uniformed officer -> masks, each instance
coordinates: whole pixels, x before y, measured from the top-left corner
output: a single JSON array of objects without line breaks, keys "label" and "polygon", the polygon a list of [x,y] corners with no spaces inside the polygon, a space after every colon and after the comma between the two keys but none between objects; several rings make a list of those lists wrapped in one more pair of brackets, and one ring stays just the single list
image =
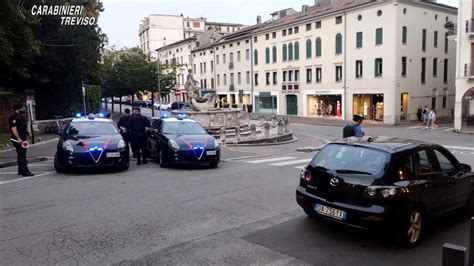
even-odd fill
[{"label": "uniformed officer", "polygon": [[[10,116],[8,120],[11,133],[11,141],[16,150],[17,154],[18,175],[23,175],[24,177],[35,176],[29,170],[27,164],[26,154],[28,143],[26,139],[28,134],[27,129],[26,121],[23,115],[25,112],[25,107],[21,104],[15,104],[13,107],[14,113]],[[30,137],[31,139],[31,132]]]},{"label": "uniformed officer", "polygon": [[353,136],[357,137],[361,137],[365,135],[365,134],[362,130],[361,124],[365,118],[361,115],[356,114],[356,115],[353,116],[353,120],[350,124],[346,125],[343,129],[343,138],[351,137]]},{"label": "uniformed officer", "polygon": [[126,145],[126,154],[127,158],[125,159],[128,159],[129,155],[129,147],[131,134],[130,131],[130,123],[131,117],[129,108],[124,109],[124,115],[121,117],[117,123],[117,125],[124,140]]},{"label": "uniformed officer", "polygon": [[141,115],[141,109],[137,107],[133,107],[134,115],[130,118],[131,137],[132,149],[135,149],[134,153],[137,157],[137,165],[141,165],[143,160],[143,164],[147,164],[147,149],[146,145],[147,137],[147,131],[150,130],[150,122],[147,117]]}]

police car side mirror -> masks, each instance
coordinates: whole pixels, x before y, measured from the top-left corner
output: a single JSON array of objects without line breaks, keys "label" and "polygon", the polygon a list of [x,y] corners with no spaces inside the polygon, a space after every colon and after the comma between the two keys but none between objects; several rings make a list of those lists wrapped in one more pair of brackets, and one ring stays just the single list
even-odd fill
[{"label": "police car side mirror", "polygon": [[471,166],[466,164],[460,164],[460,167],[461,171],[465,172],[466,173],[471,172],[472,170]]}]

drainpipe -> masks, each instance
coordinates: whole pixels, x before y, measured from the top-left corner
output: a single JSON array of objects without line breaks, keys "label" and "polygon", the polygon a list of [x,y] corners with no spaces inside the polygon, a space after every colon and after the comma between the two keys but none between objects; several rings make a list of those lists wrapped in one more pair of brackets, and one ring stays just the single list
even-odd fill
[{"label": "drainpipe", "polygon": [[347,15],[346,11],[343,11],[344,17],[344,34],[343,38],[344,46],[344,52],[343,71],[344,75],[343,80],[343,91],[344,89],[343,95],[344,99],[343,104],[343,119],[346,120],[347,118],[347,96],[347,78],[346,70],[347,66]]},{"label": "drainpipe", "polygon": [[252,109],[252,113],[255,112],[254,95],[254,74],[253,67],[254,63],[253,52],[253,39],[251,35],[250,37],[250,53],[251,69],[250,73],[251,75],[250,79],[251,83],[251,99]]}]

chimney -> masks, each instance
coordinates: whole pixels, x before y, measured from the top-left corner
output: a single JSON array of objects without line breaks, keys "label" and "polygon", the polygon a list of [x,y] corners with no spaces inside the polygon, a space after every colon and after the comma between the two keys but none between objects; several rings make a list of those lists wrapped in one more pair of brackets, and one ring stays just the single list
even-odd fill
[{"label": "chimney", "polygon": [[261,24],[261,17],[259,14],[257,17],[257,24]]},{"label": "chimney", "polygon": [[302,5],[302,12],[307,12],[307,11],[309,7],[309,5]]}]

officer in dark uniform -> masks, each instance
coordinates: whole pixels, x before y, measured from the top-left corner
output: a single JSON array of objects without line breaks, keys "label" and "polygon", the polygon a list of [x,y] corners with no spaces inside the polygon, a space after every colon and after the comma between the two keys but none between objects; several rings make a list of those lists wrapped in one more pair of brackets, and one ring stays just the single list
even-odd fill
[{"label": "officer in dark uniform", "polygon": [[147,137],[147,131],[150,130],[150,122],[147,117],[141,115],[141,109],[137,107],[133,107],[134,115],[130,118],[131,137],[132,149],[135,149],[134,153],[137,157],[137,165],[142,165],[142,157],[143,159],[143,164],[147,164],[147,149],[146,145]]},{"label": "officer in dark uniform", "polygon": [[352,137],[363,137],[365,134],[362,130],[361,124],[365,118],[361,115],[356,114],[356,115],[353,116],[353,120],[350,124],[346,125],[343,129],[343,138]]},{"label": "officer in dark uniform", "polygon": [[25,112],[25,107],[21,104],[15,104],[13,107],[14,113],[9,117],[8,121],[11,133],[11,141],[16,150],[17,154],[18,175],[23,175],[24,177],[35,176],[29,170],[27,164],[26,154],[28,142],[26,140],[28,135],[26,121],[22,114],[26,113]]},{"label": "officer in dark uniform", "polygon": [[131,117],[129,108],[124,109],[124,115],[120,118],[117,124],[117,125],[124,140],[126,145],[126,154],[127,158],[125,159],[128,159],[129,155],[129,147],[131,134],[130,131],[130,123]]}]

